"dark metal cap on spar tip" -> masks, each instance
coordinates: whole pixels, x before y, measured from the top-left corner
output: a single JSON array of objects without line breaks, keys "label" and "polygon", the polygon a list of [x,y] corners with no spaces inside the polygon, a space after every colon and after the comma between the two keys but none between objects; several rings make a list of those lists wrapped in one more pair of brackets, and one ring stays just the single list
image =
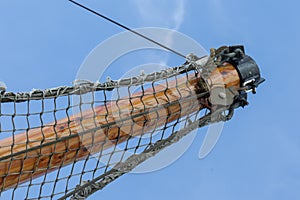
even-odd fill
[{"label": "dark metal cap on spar tip", "polygon": [[244,46],[238,45],[240,46],[231,46],[228,48],[226,53],[229,55],[231,54],[235,54],[235,56],[233,57],[228,57],[228,58],[227,62],[231,63],[236,69],[238,73],[239,74],[241,87],[242,87],[255,93],[258,86],[265,81],[265,79],[261,77],[260,71],[258,66],[256,62],[250,56],[246,55],[245,54]]},{"label": "dark metal cap on spar tip", "polygon": [[261,77],[260,71],[258,66],[256,63],[250,56],[246,55],[238,62],[238,63],[236,67],[240,77],[241,81],[241,86],[251,86],[257,88],[261,83],[265,81],[265,79]]}]

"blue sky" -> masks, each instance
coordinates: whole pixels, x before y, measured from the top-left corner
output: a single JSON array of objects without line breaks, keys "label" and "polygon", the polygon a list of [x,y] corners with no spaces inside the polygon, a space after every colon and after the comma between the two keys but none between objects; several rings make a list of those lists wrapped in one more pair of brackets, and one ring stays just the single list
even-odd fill
[{"label": "blue sky", "polygon": [[[102,1],[91,0],[89,1],[79,1],[133,28],[155,26],[176,29],[194,39],[207,49],[224,45],[244,44],[248,54],[255,58],[261,69],[263,75],[267,80],[258,90],[258,94],[250,96],[250,106],[239,110],[231,121],[226,124],[219,142],[210,155],[202,160],[198,160],[198,152],[204,136],[201,131],[188,151],[172,165],[160,171],[138,175],[126,175],[110,185],[104,191],[96,193],[90,199],[141,199],[145,200],[188,199],[230,200],[234,199],[253,200],[300,199],[300,151],[299,118],[300,107],[298,103],[299,90],[297,82],[300,72],[299,61],[300,32],[298,8],[300,3],[294,0],[279,1],[261,0],[244,1],[232,0],[206,0],[200,1],[192,0],[158,1],[154,0]],[[66,1],[40,1],[36,0],[20,1],[2,0],[0,4],[0,60],[1,72],[0,79],[5,82],[11,91],[28,91],[34,88],[47,88],[70,84],[75,78],[80,65],[89,52],[97,45],[109,37],[123,30],[88,13],[72,5]]]}]

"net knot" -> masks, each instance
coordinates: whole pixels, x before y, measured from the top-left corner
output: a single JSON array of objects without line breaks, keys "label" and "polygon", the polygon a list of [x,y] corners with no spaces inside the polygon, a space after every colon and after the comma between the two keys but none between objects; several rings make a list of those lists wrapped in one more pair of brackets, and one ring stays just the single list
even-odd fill
[{"label": "net knot", "polygon": [[92,82],[88,80],[77,79],[72,82],[72,83],[75,88],[74,94],[83,94],[87,93],[91,91],[95,88],[95,82]]},{"label": "net knot", "polygon": [[[92,193],[93,189],[98,189],[98,188],[97,184],[93,183],[94,184],[91,184],[83,188],[78,192],[73,195],[70,199],[73,200],[84,200]],[[81,185],[77,185],[77,188],[85,185],[89,183],[91,181],[83,181],[82,180]]]},{"label": "net knot", "polygon": [[6,92],[7,87],[5,83],[1,81],[0,82],[0,93],[3,94]]}]

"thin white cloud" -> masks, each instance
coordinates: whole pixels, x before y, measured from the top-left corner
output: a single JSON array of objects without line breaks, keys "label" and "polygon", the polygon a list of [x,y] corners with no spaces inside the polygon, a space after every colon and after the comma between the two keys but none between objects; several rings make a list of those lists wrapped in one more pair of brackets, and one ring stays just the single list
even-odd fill
[{"label": "thin white cloud", "polygon": [[[143,26],[169,28],[178,31],[184,21],[186,10],[186,0],[172,0],[174,1],[166,0],[133,0],[139,13],[139,17]],[[170,34],[162,36],[161,41],[167,46],[172,48],[173,43],[174,45],[173,35],[171,32]],[[165,64],[167,62],[163,61],[161,64]],[[167,60],[168,58],[164,59]]]},{"label": "thin white cloud", "polygon": [[184,20],[185,12],[185,0],[176,0],[172,1],[166,0],[155,1],[151,0],[134,0],[134,2],[137,8],[141,18],[144,24],[148,26],[159,26],[167,28],[171,28],[177,30],[179,29]]},{"label": "thin white cloud", "polygon": [[177,0],[177,6],[175,10],[174,11],[173,15],[173,19],[175,23],[175,28],[177,31],[180,27],[184,20],[185,12],[185,1],[183,0]]}]

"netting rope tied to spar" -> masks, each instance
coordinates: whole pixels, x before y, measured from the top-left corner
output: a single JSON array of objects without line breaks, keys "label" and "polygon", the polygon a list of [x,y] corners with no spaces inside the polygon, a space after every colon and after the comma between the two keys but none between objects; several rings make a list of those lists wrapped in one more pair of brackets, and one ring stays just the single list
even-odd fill
[{"label": "netting rope tied to spar", "polygon": [[[241,51],[231,47],[213,50],[210,57],[198,58],[192,55],[184,65],[148,74],[142,74],[136,77],[127,78],[116,81],[108,80],[104,83],[84,81],[76,81],[73,86],[66,86],[44,90],[34,90],[30,92],[18,93],[6,92],[4,86],[0,98],[0,187],[0,197],[15,199],[84,199],[124,174],[129,172],[146,160],[154,156],[162,150],[178,141],[193,130],[215,122],[228,120],[232,117],[234,108],[246,105],[245,93],[243,91],[253,88],[259,82],[246,80],[248,84],[241,84],[241,76],[231,60],[237,63],[236,56],[241,56]],[[213,91],[218,91],[215,96]],[[220,95],[222,91],[225,95]]]}]

